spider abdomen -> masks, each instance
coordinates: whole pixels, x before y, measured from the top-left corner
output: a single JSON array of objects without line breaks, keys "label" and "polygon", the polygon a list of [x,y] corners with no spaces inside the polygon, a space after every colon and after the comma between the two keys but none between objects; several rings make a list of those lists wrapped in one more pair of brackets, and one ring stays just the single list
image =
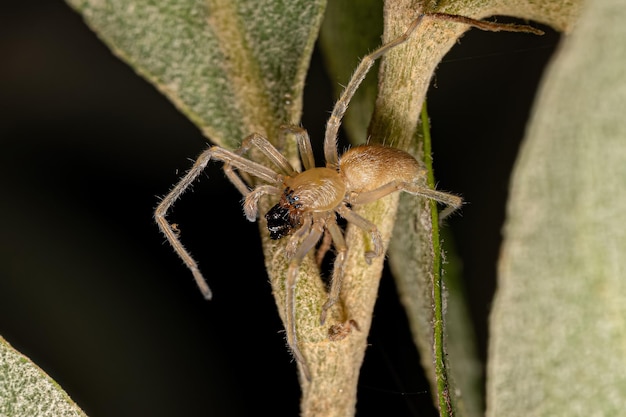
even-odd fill
[{"label": "spider abdomen", "polygon": [[425,174],[424,170],[412,155],[400,149],[378,145],[363,145],[351,148],[342,155],[339,162],[340,170],[347,189],[351,192],[364,192],[374,190],[393,181],[413,182],[420,176]]}]

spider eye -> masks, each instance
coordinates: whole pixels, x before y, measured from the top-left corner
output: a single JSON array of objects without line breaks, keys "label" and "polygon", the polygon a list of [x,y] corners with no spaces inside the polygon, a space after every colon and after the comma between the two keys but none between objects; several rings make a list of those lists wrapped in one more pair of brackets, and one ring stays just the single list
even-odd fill
[{"label": "spider eye", "polygon": [[269,210],[265,216],[267,222],[267,226],[270,233],[270,239],[276,240],[288,235],[292,232],[294,226],[291,221],[288,209],[277,204]]}]

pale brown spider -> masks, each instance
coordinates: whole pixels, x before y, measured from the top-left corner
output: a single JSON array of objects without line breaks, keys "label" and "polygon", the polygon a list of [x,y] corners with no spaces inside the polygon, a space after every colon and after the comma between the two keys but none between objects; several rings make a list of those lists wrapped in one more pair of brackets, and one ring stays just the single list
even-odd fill
[{"label": "pale brown spider", "polygon": [[[161,201],[155,212],[156,221],[169,242],[191,271],[204,297],[211,300],[212,294],[195,261],[180,242],[178,227],[167,222],[166,215],[173,204],[205,168],[211,159],[224,162],[224,173],[245,198],[244,211],[248,220],[255,221],[258,216],[258,200],[265,195],[278,196],[280,201],[265,214],[271,239],[289,238],[286,248],[289,264],[286,280],[286,325],[287,341],[297,361],[301,364],[306,377],[310,375],[297,341],[295,315],[295,291],[300,264],[304,258],[316,245],[323,236],[329,236],[336,251],[335,264],[328,299],[321,308],[320,323],[324,323],[327,312],[338,300],[343,278],[343,267],[347,246],[342,230],[335,219],[337,215],[367,232],[373,244],[373,250],[363,254],[368,262],[383,254],[383,242],[376,225],[354,212],[350,206],[370,203],[397,191],[401,191],[435,200],[448,206],[441,214],[442,218],[461,206],[463,200],[455,195],[431,189],[422,184],[427,172],[412,155],[399,149],[377,145],[363,145],[351,148],[339,157],[337,147],[337,135],[341,120],[353,95],[375,61],[391,49],[405,42],[425,17],[448,20],[471,25],[487,30],[537,31],[526,26],[498,24],[471,19],[461,16],[434,13],[420,15],[401,36],[379,48],[362,59],[335,106],[327,123],[324,142],[325,167],[316,167],[310,140],[305,130],[295,126],[282,126],[282,133],[292,133],[296,139],[304,171],[300,172],[262,135],[255,133],[245,138],[237,151],[231,151],[214,145],[201,153],[190,170]],[[275,167],[270,168],[243,156],[253,147],[263,153]],[[263,183],[251,189],[235,169],[257,178]],[[330,334],[337,341],[346,336],[352,326],[350,320],[344,329]],[[322,251],[327,250],[327,243],[322,245]]]}]

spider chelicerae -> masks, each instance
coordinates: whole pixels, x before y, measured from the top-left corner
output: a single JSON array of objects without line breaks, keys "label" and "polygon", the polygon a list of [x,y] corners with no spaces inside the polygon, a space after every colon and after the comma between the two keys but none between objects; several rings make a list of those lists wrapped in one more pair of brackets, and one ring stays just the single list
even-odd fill
[{"label": "spider chelicerae", "polygon": [[[329,236],[336,251],[334,272],[331,281],[328,299],[321,307],[320,323],[324,324],[328,310],[337,302],[341,289],[345,256],[348,247],[341,228],[337,223],[337,215],[367,232],[374,248],[363,255],[368,261],[383,254],[383,242],[376,225],[353,211],[350,207],[376,201],[394,192],[401,191],[435,200],[447,206],[440,215],[442,219],[463,204],[459,196],[431,189],[422,184],[427,171],[411,154],[396,148],[371,144],[352,147],[340,156],[337,149],[337,136],[341,121],[352,97],[375,61],[391,49],[405,42],[425,17],[451,21],[491,31],[520,31],[541,34],[539,30],[523,25],[501,24],[441,13],[426,13],[418,16],[401,36],[377,49],[362,59],[334,107],[327,123],[323,147],[325,167],[316,167],[310,140],[306,130],[290,125],[280,127],[283,133],[295,136],[304,171],[300,172],[262,135],[254,133],[244,139],[239,149],[232,151],[215,145],[201,153],[192,167],[162,200],[155,210],[155,220],[168,241],[192,273],[199,288],[206,299],[211,299],[212,293],[193,258],[180,242],[178,226],[168,223],[166,215],[174,203],[204,170],[210,160],[223,161],[225,175],[244,196],[244,211],[248,220],[257,221],[259,199],[267,195],[278,197],[278,202],[265,215],[271,239],[289,238],[286,248],[289,263],[286,279],[286,331],[288,344],[308,380],[310,376],[305,359],[299,348],[296,334],[295,305],[296,284],[301,263],[307,254],[314,249],[323,236]],[[244,156],[253,148],[261,152],[274,167],[267,167]],[[243,172],[261,181],[260,185],[250,188],[237,171]],[[347,329],[336,329],[337,336],[330,336],[334,341],[344,337]],[[324,251],[329,248],[323,243],[319,250]]]}]

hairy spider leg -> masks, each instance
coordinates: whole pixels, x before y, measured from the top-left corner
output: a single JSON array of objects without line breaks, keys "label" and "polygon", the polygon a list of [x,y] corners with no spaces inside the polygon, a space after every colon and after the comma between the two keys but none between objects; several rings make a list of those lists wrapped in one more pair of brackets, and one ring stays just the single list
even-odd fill
[{"label": "hairy spider leg", "polygon": [[[251,191],[247,183],[234,170],[232,164],[225,162],[223,169],[227,177],[246,199],[244,206],[244,210],[246,217],[249,221],[255,221],[258,215],[257,204],[261,195],[266,194],[273,194],[280,195],[280,191],[276,187],[266,186],[263,189]],[[257,148],[278,168],[286,175],[291,175],[296,172],[289,162],[276,149],[265,137],[257,133],[253,133],[245,138],[238,149],[233,152],[239,155],[243,155],[249,151],[253,145]],[[257,192],[248,202],[248,197],[251,192]]]},{"label": "hairy spider leg", "polygon": [[358,88],[377,59],[384,55],[389,50],[407,41],[414,30],[419,26],[425,15],[422,14],[415,19],[404,33],[395,39],[381,46],[373,52],[363,57],[354,72],[348,84],[344,89],[340,97],[337,101],[327,122],[324,143],[324,156],[328,167],[337,167],[339,159],[337,147],[337,137],[341,122],[351,100]]},{"label": "hairy spider leg", "polygon": [[236,152],[241,155],[247,153],[250,149],[253,146],[260,150],[283,174],[290,176],[296,175],[298,171],[294,169],[290,163],[271,143],[267,138],[257,133],[253,133],[244,139],[240,147]]},{"label": "hairy spider leg", "polygon": [[304,170],[307,170],[315,167],[314,154],[308,133],[306,130],[300,127],[292,125],[281,125],[280,129],[282,135],[291,134],[295,136],[300,156]]},{"label": "hairy spider leg", "polygon": [[[191,168],[161,201],[155,210],[154,217],[160,229],[170,244],[191,272],[204,298],[208,300],[212,299],[212,293],[206,281],[200,271],[196,262],[180,241],[177,233],[169,222],[166,217],[169,210],[173,205],[203,171],[211,159],[218,160],[256,177],[268,183],[279,184],[283,181],[281,176],[265,166],[249,160],[233,152],[217,146],[213,146],[201,153]],[[237,186],[230,175],[228,178]]]},{"label": "hairy spider leg", "polygon": [[282,193],[282,189],[272,185],[259,185],[245,195],[244,204],[244,212],[248,220],[252,222],[256,220],[258,216],[258,202],[260,198],[264,195],[275,195],[280,196]]},{"label": "hairy spider leg", "polygon": [[[226,175],[245,198],[244,203],[244,211],[246,218],[250,221],[255,221],[258,216],[258,201],[260,197],[267,194],[274,195],[280,195],[283,191],[274,185],[260,185],[251,190],[246,182],[235,172],[231,163],[225,162],[223,169]],[[233,152],[238,155],[242,156],[250,150],[253,146],[258,149],[285,175],[293,175],[298,173],[283,155],[263,136],[257,133],[253,133],[245,138],[238,149]],[[282,181],[278,181],[273,184],[278,185]]]},{"label": "hairy spider leg", "polygon": [[469,25],[485,31],[495,31],[524,32],[542,35],[543,31],[526,25],[508,24],[478,20],[463,16],[443,13],[424,13],[419,15],[399,37],[381,46],[373,52],[363,57],[354,72],[350,80],[337,101],[327,122],[324,143],[324,156],[328,167],[334,167],[338,166],[337,135],[343,117],[353,96],[376,60],[392,49],[406,42],[425,17],[434,19],[454,22]]},{"label": "hairy spider leg", "polygon": [[298,248],[300,243],[309,232],[313,221],[313,216],[309,215],[304,215],[302,221],[302,226],[298,229],[290,236],[285,249],[286,254],[288,259],[293,258]]},{"label": "hairy spider leg", "polygon": [[376,225],[352,210],[344,203],[339,207],[336,210],[343,218],[370,234],[370,237],[374,246],[374,250],[365,252],[366,263],[370,264],[372,259],[382,255],[383,249],[382,237],[381,236]]},{"label": "hairy spider leg", "polygon": [[312,217],[312,221],[306,221],[298,232],[302,236],[306,235],[293,255],[289,263],[286,282],[286,321],[287,341],[296,359],[300,364],[307,379],[310,380],[311,376],[306,362],[298,346],[296,328],[295,292],[300,266],[304,258],[310,250],[314,248],[324,232],[325,221],[324,217],[317,217],[317,213],[310,213],[304,217]]},{"label": "hairy spider leg", "polygon": [[350,203],[355,204],[366,204],[377,200],[387,195],[397,191],[403,191],[413,195],[417,195],[440,202],[447,206],[440,214],[440,219],[443,220],[454,211],[462,206],[462,199],[458,196],[444,192],[439,191],[414,183],[396,180],[370,191],[354,193],[350,196]]},{"label": "hairy spider leg", "polygon": [[332,237],[329,232],[325,231],[324,235],[320,244],[318,247],[317,252],[315,256],[315,260],[318,268],[321,268],[324,258],[326,254],[330,249],[332,242]]},{"label": "hairy spider leg", "polygon": [[[249,221],[255,221],[258,215],[258,202],[261,196],[268,194],[273,195],[281,195],[282,191],[278,188],[271,185],[262,185],[250,190],[245,182],[234,171],[231,163],[225,163],[224,168],[225,173],[231,181],[245,197],[244,210],[246,217]],[[257,133],[253,133],[245,138],[242,142],[241,146],[235,151],[238,155],[242,155],[248,152],[253,146],[261,151],[284,175],[291,176],[297,175],[298,172],[282,154],[263,136]],[[311,145],[308,135],[304,129],[293,126],[280,126],[281,134],[292,133],[296,135],[300,154],[306,169],[308,169],[309,161],[313,156]]]},{"label": "hairy spider leg", "polygon": [[[322,307],[320,318],[321,326],[325,323],[328,310],[338,301],[343,282],[345,254],[347,247],[342,232],[335,223],[337,229],[332,236],[333,242],[337,250],[338,243],[342,250],[337,255],[341,254],[341,258],[335,260],[335,265],[333,274],[331,280],[331,285],[328,298]],[[353,211],[344,203],[334,210],[350,223],[369,233],[375,250],[364,253],[368,264],[371,263],[371,259],[382,254],[382,238],[376,225]]]},{"label": "hairy spider leg", "polygon": [[[457,196],[443,192],[433,190],[415,183],[409,183],[402,181],[393,181],[374,190],[360,193],[353,192],[350,197],[350,204],[365,204],[376,201],[385,196],[397,191],[403,191],[415,195],[419,195],[446,204],[448,207],[441,212],[440,219],[442,220],[451,213],[462,205],[462,199]],[[357,214],[344,204],[336,209],[337,213],[351,223],[362,229],[370,234],[374,246],[374,250],[365,253],[366,262],[370,263],[373,258],[382,255],[382,238],[375,224]],[[338,300],[343,281],[343,259],[342,257],[339,268],[335,267],[331,282],[331,287],[328,299],[322,307],[320,321],[323,325],[326,318],[327,312]],[[337,240],[333,234],[333,243],[337,244]],[[343,242],[343,235],[341,239]]]},{"label": "hairy spider leg", "polygon": [[203,152],[196,160],[193,166],[186,174],[162,200],[157,207],[154,214],[157,224],[171,246],[191,272],[204,298],[208,300],[212,299],[212,292],[203,277],[196,262],[185,248],[177,237],[178,233],[173,230],[172,226],[166,218],[167,211],[181,195],[205,168],[211,158],[211,154],[210,149]]},{"label": "hairy spider leg", "polygon": [[[333,275],[328,301],[323,305],[320,321],[324,323],[328,309],[335,304],[338,299],[341,288],[347,245],[333,213],[308,213],[304,216],[303,224],[290,239],[287,245],[287,255],[290,259],[286,283],[286,319],[287,342],[297,361],[301,364],[305,376],[310,380],[310,372],[298,345],[295,302],[296,289],[300,266],[304,258],[315,246],[327,229],[337,252],[335,260],[335,271]],[[377,253],[381,251],[381,241],[375,226],[346,207],[340,212],[353,221],[359,226],[369,231],[375,235],[374,239]]]},{"label": "hairy spider leg", "polygon": [[333,271],[330,288],[327,301],[322,306],[320,317],[320,326],[325,323],[327,312],[338,300],[343,281],[345,260],[348,247],[344,237],[343,232],[338,226],[334,217],[330,217],[327,225],[327,229],[330,236],[336,252]]}]

